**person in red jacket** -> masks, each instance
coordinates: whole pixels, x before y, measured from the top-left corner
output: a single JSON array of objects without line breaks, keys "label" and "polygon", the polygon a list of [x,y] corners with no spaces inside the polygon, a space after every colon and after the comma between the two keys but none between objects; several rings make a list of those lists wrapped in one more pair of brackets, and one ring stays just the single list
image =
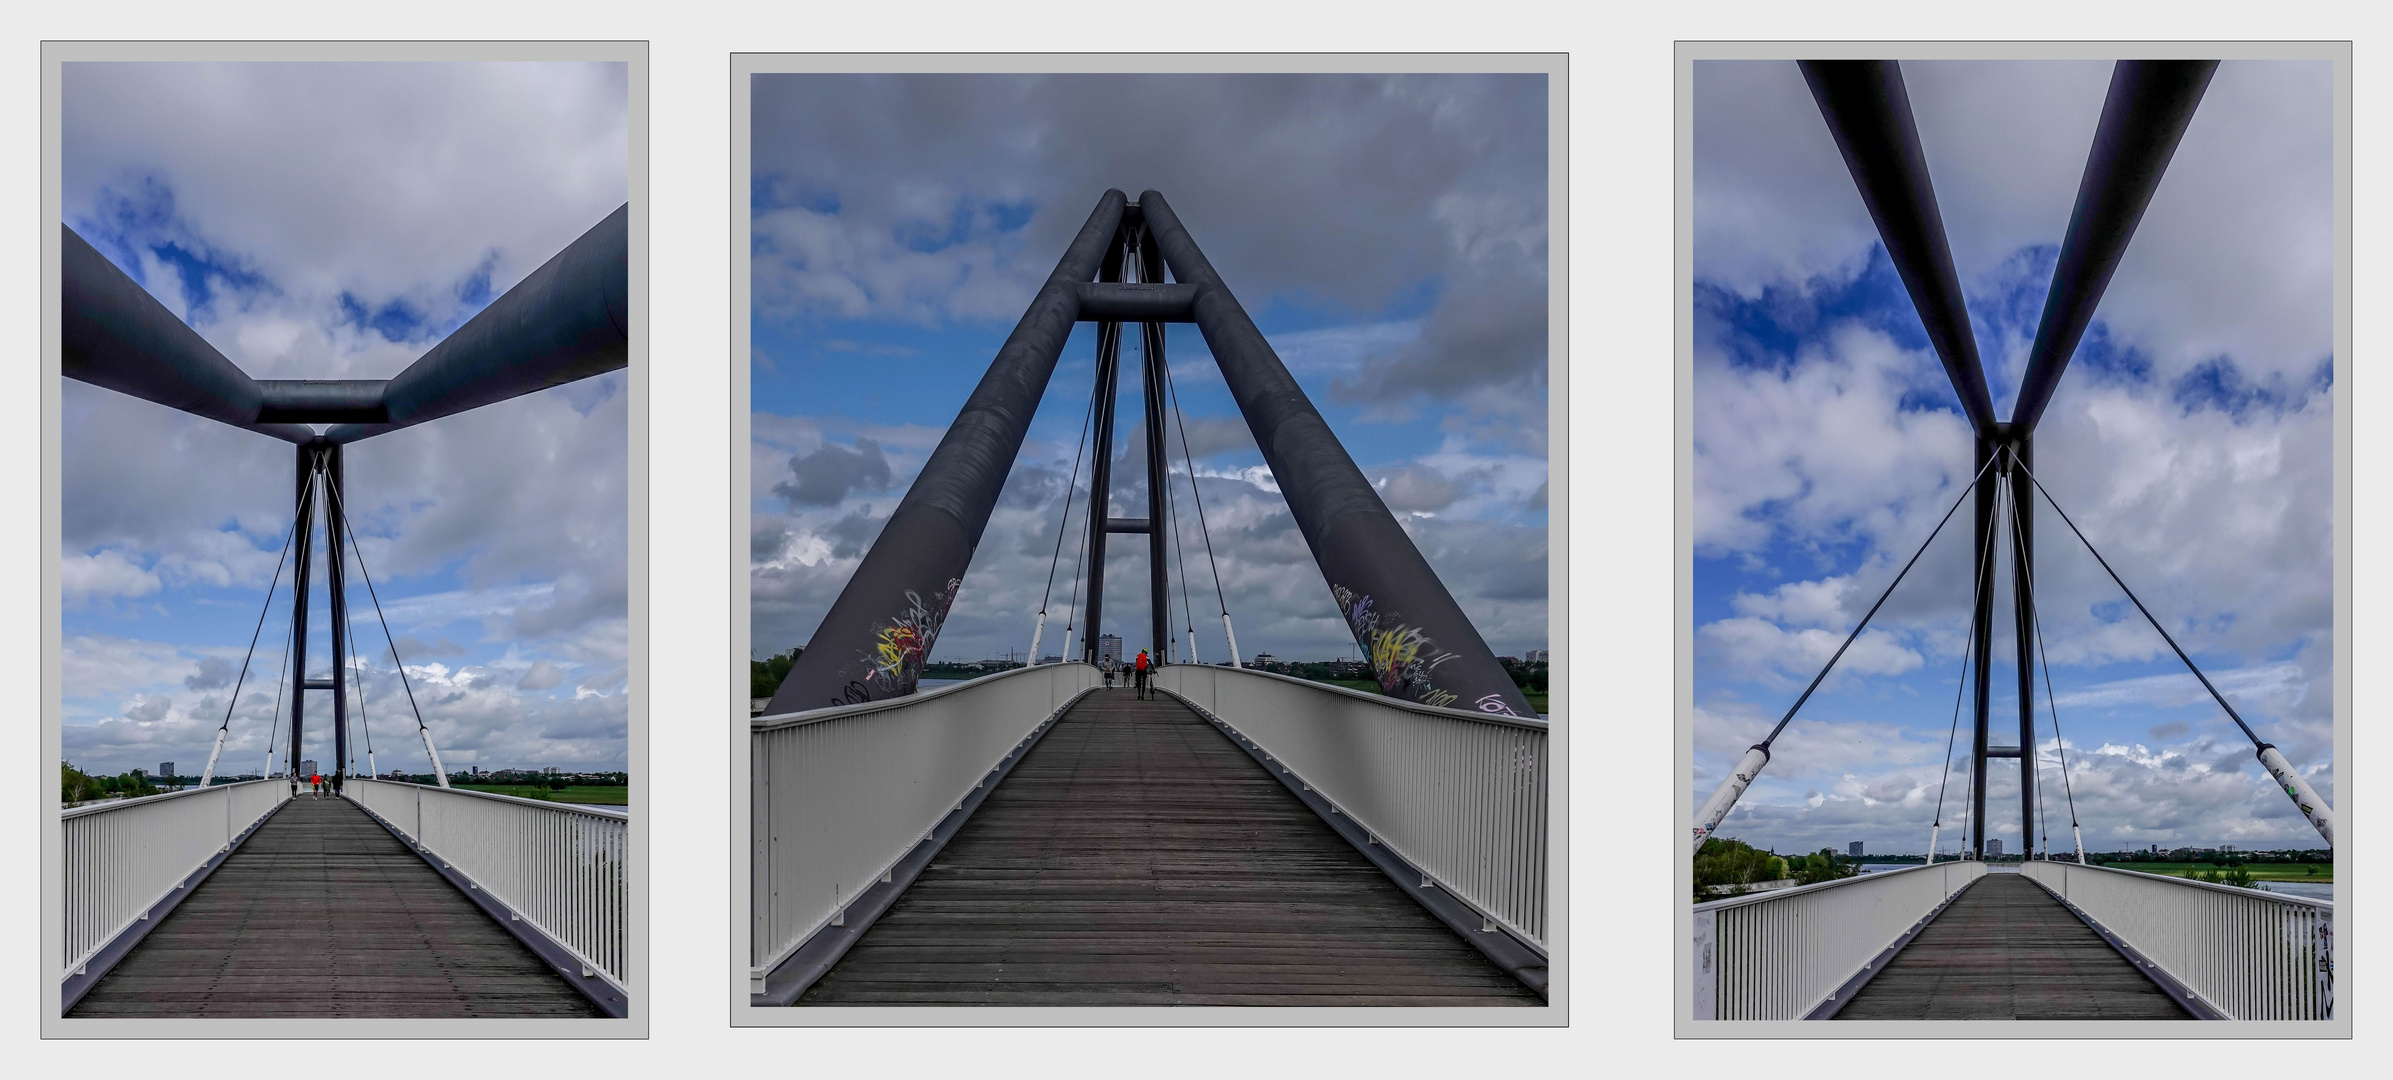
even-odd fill
[{"label": "person in red jacket", "polygon": [[1142,649],[1136,657],[1134,671],[1138,698],[1143,700],[1150,696],[1150,663],[1148,653]]}]

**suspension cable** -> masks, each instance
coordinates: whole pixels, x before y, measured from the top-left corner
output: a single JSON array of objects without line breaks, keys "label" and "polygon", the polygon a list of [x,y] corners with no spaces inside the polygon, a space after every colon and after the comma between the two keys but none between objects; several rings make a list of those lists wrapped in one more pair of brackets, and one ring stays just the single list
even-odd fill
[{"label": "suspension cable", "polygon": [[[396,650],[395,640],[388,626],[387,619],[379,605],[379,599],[360,549],[357,553],[357,560],[361,575],[367,583],[380,625],[383,629],[410,705],[421,730],[426,728],[418,705],[412,694],[412,688],[405,671],[403,662]],[[353,528],[348,521],[339,491],[333,487],[332,492],[334,508],[342,528],[350,536],[352,548],[358,548],[358,542]]]},{"label": "suspension cable", "polygon": [[1935,528],[1860,621],[1766,738],[1756,745],[1766,748],[1773,742],[1823,681],[1843,654],[1858,637],[1909,571],[1917,562],[1963,502],[1967,500],[1995,462],[1991,456],[1987,463],[1972,480]]},{"label": "suspension cable", "polygon": [[[1184,417],[1176,390],[1176,382],[1167,363],[1163,368],[1167,391],[1180,432],[1184,458],[1200,523],[1200,532],[1204,539],[1208,564],[1215,583],[1222,614],[1227,618],[1226,598],[1219,575],[1203,507]],[[1241,659],[1234,655],[1230,658],[1235,665]]]},{"label": "suspension cable", "polygon": [[1952,721],[1948,731],[1948,744],[1943,772],[1940,778],[1939,796],[1932,829],[1941,827],[1941,810],[1949,780],[1949,766],[1953,748],[1957,740],[1957,726],[1960,709],[1968,684],[1968,677],[1974,658],[1977,624],[1974,614],[1975,593],[1986,578],[1987,563],[1991,555],[1995,530],[1989,529],[1975,561],[1975,574],[1972,579],[1973,612],[1965,637],[1960,681],[1957,685]]},{"label": "suspension cable", "polygon": [[[1170,468],[1167,448],[1162,465],[1165,476],[1166,506],[1171,521],[1172,537],[1183,595],[1181,612],[1186,621],[1186,639],[1190,663],[1198,662],[1194,642],[1193,605],[1188,592],[1184,537],[1180,529],[1177,515],[1176,486],[1169,481]],[[1157,349],[1152,360],[1162,371],[1169,372],[1163,349]],[[1184,417],[1179,417],[1175,408],[1175,414],[1181,425],[1182,442],[1186,444]],[[1159,328],[1156,332],[1157,344],[1161,344],[1162,332]],[[1168,448],[1168,438],[1157,440]],[[1194,477],[1192,466],[1189,474],[1193,485]]]},{"label": "suspension cable", "polygon": [[[362,655],[355,652],[353,634],[348,634],[344,637],[352,646],[352,658],[358,662],[350,668],[352,681],[357,690],[357,719],[364,733],[370,773],[375,766],[374,753],[371,743],[370,721],[367,716],[365,693],[363,689],[362,669],[364,661]],[[354,746],[351,765],[354,774]],[[354,542],[351,546],[352,554],[356,554]],[[359,556],[359,564],[362,571],[362,556]]]},{"label": "suspension cable", "polygon": [[280,709],[285,676],[290,666],[291,652],[290,644],[296,629],[296,617],[286,625],[285,649],[278,665],[277,698],[269,723],[270,741],[266,757],[265,772],[271,776],[271,764],[275,749],[279,745]]},{"label": "suspension cable", "polygon": [[[1066,501],[1059,519],[1057,545],[1051,559],[1050,574],[1043,594],[1039,615],[1044,616],[1047,612],[1055,573],[1060,564],[1060,552],[1065,534],[1068,530],[1069,512],[1077,490],[1077,476],[1086,448],[1090,425],[1097,400],[1097,392],[1093,388],[1088,407],[1084,414],[1084,424],[1076,445],[1073,469],[1067,484]],[[1036,656],[1030,661],[1036,664]]]},{"label": "suspension cable", "polygon": [[[2056,748],[2063,777],[2065,795],[2067,799],[2071,826],[2074,830],[2080,826],[2074,807],[2073,793],[2066,760],[2066,747],[2057,713],[2057,702],[2050,674],[2050,665],[2040,620],[2040,607],[2030,602],[2031,630],[2034,637],[2046,687],[2048,709],[2055,731]],[[2031,560],[2025,570],[2031,597],[2035,594],[2035,571]],[[2013,502],[2014,528],[2019,529],[2023,521],[2017,502]]]},{"label": "suspension cable", "polygon": [[[243,663],[229,697],[226,710],[206,765],[201,776],[200,787],[204,789],[212,782],[229,726],[261,636],[263,624],[271,610],[272,599],[279,586],[280,577],[300,526],[301,516],[295,512],[292,527],[286,534],[286,539],[263,601],[259,617],[253,629],[253,637],[245,653]],[[277,714],[279,712],[279,682]]]},{"label": "suspension cable", "polygon": [[2037,489],[2120,588],[2222,708],[2257,748],[2266,746],[2190,658],[2182,648],[2111,567],[2032,473],[2021,464],[2018,470],[2027,475]]}]

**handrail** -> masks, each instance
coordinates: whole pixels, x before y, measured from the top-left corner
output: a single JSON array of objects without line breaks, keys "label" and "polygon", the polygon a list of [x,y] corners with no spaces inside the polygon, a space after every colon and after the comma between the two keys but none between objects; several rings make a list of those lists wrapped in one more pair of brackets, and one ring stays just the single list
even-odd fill
[{"label": "handrail", "polygon": [[1021,668],[893,699],[758,718],[751,721],[750,965],[756,986],[817,933],[841,924],[858,896],[880,883],[1039,729],[1100,683],[1094,666],[1065,663]]},{"label": "handrail", "polygon": [[1808,1018],[1837,1006],[1836,996],[1867,976],[1961,890],[1988,872],[1986,863],[1974,860],[1926,864],[1769,892],[1709,901],[1693,906],[1693,1018],[1782,1020]]},{"label": "handrail", "polygon": [[899,697],[754,717],[750,719],[751,732],[775,731],[803,725],[917,706],[924,702],[976,687],[986,686],[997,681],[1039,673],[1051,673],[1051,669],[1062,667],[1080,667],[1095,671],[1090,665],[1071,662],[1066,664],[1034,665],[997,672]]},{"label": "handrail", "polygon": [[[62,980],[73,977],[211,863],[289,798],[289,781],[282,778],[269,778],[116,801],[62,811],[60,822],[64,919]],[[203,804],[221,802],[221,811]]]},{"label": "handrail", "polygon": [[61,810],[61,820],[69,820],[79,817],[141,805],[156,805],[168,800],[196,796],[243,785],[263,783],[269,780],[284,781],[279,777],[211,785],[205,788],[196,787],[129,798],[100,801]]},{"label": "handrail", "polygon": [[1547,721],[1424,705],[1251,669],[1165,664],[1154,683],[1253,743],[1287,771],[1449,894],[1542,955],[1547,948],[1549,768]]},{"label": "handrail", "polygon": [[2219,1015],[2228,1019],[2321,1020],[2334,1017],[2334,902],[2101,866],[2059,862],[2030,862],[2021,870],[2111,938]]},{"label": "handrail", "polygon": [[595,976],[628,993],[629,877],[628,810],[553,802],[403,782],[350,777],[342,794],[466,881],[467,889],[485,891],[506,909],[511,919],[526,922],[584,966],[584,976]]}]

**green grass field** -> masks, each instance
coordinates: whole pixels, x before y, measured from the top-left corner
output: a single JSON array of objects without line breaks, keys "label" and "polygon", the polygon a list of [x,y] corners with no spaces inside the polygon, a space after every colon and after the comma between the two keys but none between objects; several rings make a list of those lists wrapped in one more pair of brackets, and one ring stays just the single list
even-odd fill
[{"label": "green grass field", "polygon": [[[2245,868],[2256,881],[2304,881],[2324,884],[2333,882],[2333,864],[2289,864],[2246,864]],[[2222,869],[2206,863],[2136,862],[2103,863],[2089,855],[2090,861],[2117,869],[2171,876],[2182,877],[2190,870],[2205,870]]]},{"label": "green grass field", "polygon": [[628,786],[573,786],[555,790],[533,785],[502,785],[452,784],[457,788],[514,797],[564,803],[615,806],[628,806]]}]

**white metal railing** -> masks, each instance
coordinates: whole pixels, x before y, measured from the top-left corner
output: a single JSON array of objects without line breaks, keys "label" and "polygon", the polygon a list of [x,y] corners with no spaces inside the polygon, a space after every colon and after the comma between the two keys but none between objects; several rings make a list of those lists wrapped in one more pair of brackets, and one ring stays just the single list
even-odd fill
[{"label": "white metal railing", "polygon": [[1547,850],[1549,777],[1548,722],[1415,704],[1374,694],[1249,669],[1168,664],[1156,674],[1156,685],[1224,722],[1453,896],[1542,952],[1545,947],[1548,903]]},{"label": "white metal railing", "polygon": [[2232,1019],[2301,1020],[2333,1017],[2333,902],[2104,867],[2060,862],[2029,862],[2022,870],[2149,960],[2219,1014]]},{"label": "white metal railing", "polygon": [[1988,870],[1982,861],[1963,861],[1929,864],[1771,892],[1707,902],[1693,906],[1694,1019],[1781,1020],[1804,1018],[1922,919]]},{"label": "white metal railing", "polygon": [[620,989],[625,989],[629,926],[627,861],[629,814],[624,810],[549,802],[408,783],[351,778],[345,782],[345,796],[376,815],[424,850],[575,956],[588,970]]},{"label": "white metal railing", "polygon": [[817,931],[841,918],[858,893],[878,883],[1035,730],[1099,683],[1100,675],[1090,664],[1066,663],[1022,668],[895,699],[756,718],[751,723],[752,831],[750,975],[759,980]]},{"label": "white metal railing", "polygon": [[235,840],[291,796],[287,779],[268,779],[221,785],[64,810],[61,815],[65,931],[62,979],[78,972],[94,956],[176,890],[207,861],[228,849]]}]

